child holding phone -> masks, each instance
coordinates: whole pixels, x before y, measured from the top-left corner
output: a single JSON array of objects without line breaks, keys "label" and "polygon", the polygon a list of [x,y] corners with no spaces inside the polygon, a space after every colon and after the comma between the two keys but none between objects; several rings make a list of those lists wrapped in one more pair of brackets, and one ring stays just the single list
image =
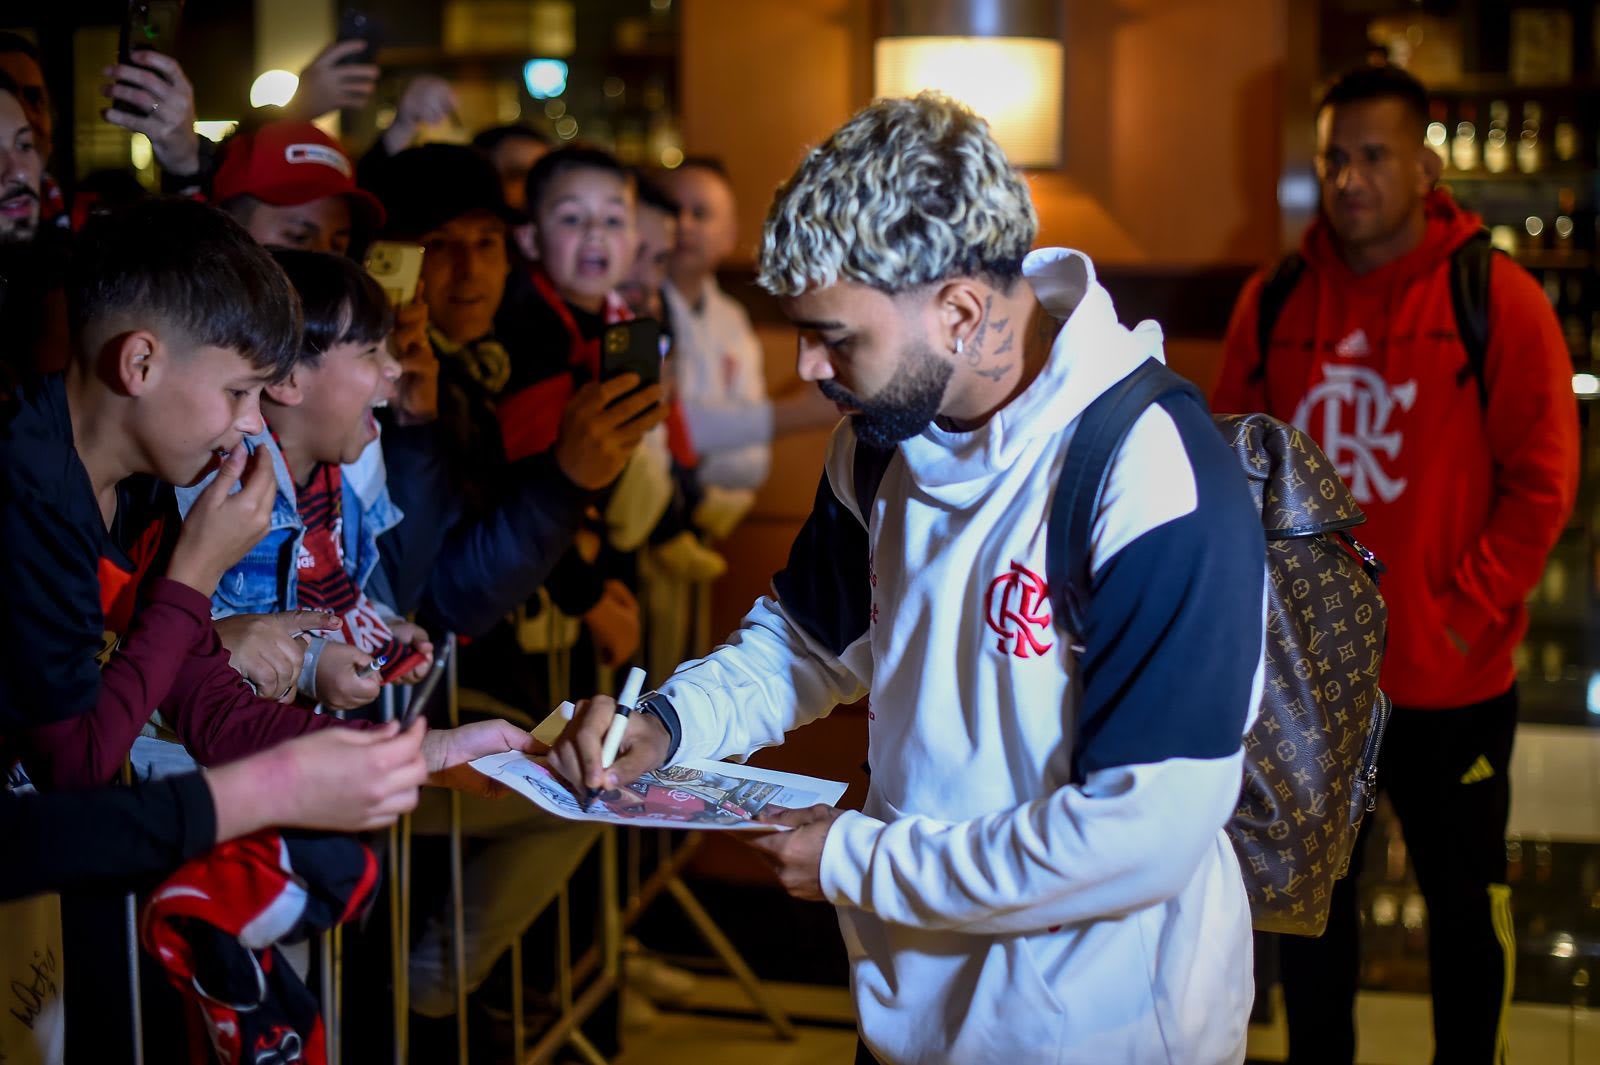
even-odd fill
[{"label": "child holding phone", "polygon": [[[341,467],[355,461],[378,434],[374,411],[392,399],[400,369],[388,350],[394,314],[379,284],[349,259],[328,253],[275,249],[272,253],[300,295],[306,320],[300,357],[286,379],[265,389],[262,404],[267,431],[245,439],[245,446],[270,458],[278,487],[269,534],[223,577],[213,598],[213,614],[220,618],[267,615],[291,609],[324,609],[338,618],[338,626],[325,636],[310,636],[296,687],[302,700],[346,710],[372,702],[385,682],[416,683],[429,672],[433,647],[427,633],[376,599],[368,583],[378,563],[377,539],[401,519],[383,484],[357,484]],[[180,506],[186,506],[199,489],[180,491]]]}]

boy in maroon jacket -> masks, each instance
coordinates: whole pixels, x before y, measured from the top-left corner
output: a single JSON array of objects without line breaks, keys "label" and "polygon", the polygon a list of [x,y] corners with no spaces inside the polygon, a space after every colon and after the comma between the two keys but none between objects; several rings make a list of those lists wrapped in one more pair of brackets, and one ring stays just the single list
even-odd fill
[{"label": "boy in maroon jacket", "polygon": [[[1318,168],[1323,213],[1302,239],[1303,271],[1283,302],[1264,353],[1257,337],[1267,273],[1249,281],[1234,312],[1213,407],[1224,411],[1265,411],[1295,424],[1316,438],[1369,516],[1359,535],[1388,567],[1382,587],[1391,612],[1382,684],[1397,705],[1382,748],[1381,780],[1401,821],[1429,913],[1436,1061],[1496,1062],[1514,960],[1504,838],[1509,808],[1508,771],[1517,710],[1512,653],[1528,626],[1524,603],[1575,503],[1579,436],[1569,358],[1561,330],[1536,280],[1505,255],[1488,260],[1486,348],[1479,378],[1452,297],[1453,257],[1482,231],[1482,222],[1436,187],[1441,161],[1424,143],[1427,91],[1403,70],[1376,66],[1350,73],[1330,90],[1318,112]],[[1329,929],[1320,940],[1285,939],[1281,944],[1292,1062],[1351,1062],[1354,1054],[1353,1005],[1359,967],[1355,868],[1336,890]]]},{"label": "boy in maroon jacket", "polygon": [[[158,709],[201,765],[225,762],[338,721],[256,697],[233,669],[210,624],[210,596],[223,572],[265,533],[274,488],[271,469],[263,463],[246,470],[242,437],[262,430],[259,392],[288,371],[299,349],[299,304],[280,267],[237,225],[216,209],[186,200],[153,200],[95,221],[86,229],[67,284],[76,355],[64,374],[47,376],[15,395],[0,430],[0,581],[9,594],[0,629],[0,738],[44,787],[88,787],[109,782],[152,712]],[[431,773],[470,785],[478,775],[461,763],[483,754],[526,746],[528,734],[497,720],[427,736],[422,747]],[[214,467],[220,474],[183,523],[177,520],[170,484],[194,484]]]}]

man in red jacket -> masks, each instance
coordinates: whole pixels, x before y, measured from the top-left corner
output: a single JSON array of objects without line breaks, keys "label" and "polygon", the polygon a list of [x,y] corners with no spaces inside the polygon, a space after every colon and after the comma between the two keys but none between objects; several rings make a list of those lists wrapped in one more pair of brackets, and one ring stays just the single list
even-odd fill
[{"label": "man in red jacket", "polygon": [[[1317,438],[1369,516],[1360,536],[1389,567],[1382,586],[1391,611],[1383,684],[1397,706],[1382,750],[1381,781],[1399,815],[1429,915],[1436,1060],[1465,1063],[1500,1061],[1514,952],[1503,840],[1509,808],[1508,770],[1517,712],[1512,653],[1528,625],[1524,605],[1573,506],[1578,472],[1578,429],[1569,358],[1560,327],[1537,282],[1505,255],[1490,260],[1486,349],[1479,382],[1458,325],[1451,292],[1451,255],[1482,229],[1481,220],[1436,188],[1440,159],[1424,145],[1427,90],[1395,67],[1371,67],[1346,75],[1325,96],[1317,120],[1321,214],[1302,238],[1303,272],[1286,297],[1263,353],[1257,332],[1266,272],[1247,283],[1230,322],[1215,410],[1263,410],[1290,421]],[[1336,889],[1328,932],[1319,940],[1285,938],[1282,961],[1292,1062],[1352,1062],[1355,1042],[1353,1007],[1359,968],[1356,868]]]}]

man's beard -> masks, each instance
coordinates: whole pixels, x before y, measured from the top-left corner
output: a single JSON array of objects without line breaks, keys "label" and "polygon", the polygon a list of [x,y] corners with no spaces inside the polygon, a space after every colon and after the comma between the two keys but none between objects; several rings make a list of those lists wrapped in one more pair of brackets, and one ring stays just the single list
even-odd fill
[{"label": "man's beard", "polygon": [[925,346],[916,346],[902,356],[888,384],[872,400],[863,400],[830,380],[819,381],[818,387],[828,399],[857,411],[851,418],[853,429],[860,440],[873,447],[888,448],[921,433],[938,416],[954,367]]},{"label": "man's beard", "polygon": [[36,235],[39,224],[39,197],[32,189],[22,186],[0,190],[0,202],[20,196],[30,197],[33,201],[34,210],[30,218],[18,220],[8,220],[0,217],[0,245],[22,245],[32,241]]}]

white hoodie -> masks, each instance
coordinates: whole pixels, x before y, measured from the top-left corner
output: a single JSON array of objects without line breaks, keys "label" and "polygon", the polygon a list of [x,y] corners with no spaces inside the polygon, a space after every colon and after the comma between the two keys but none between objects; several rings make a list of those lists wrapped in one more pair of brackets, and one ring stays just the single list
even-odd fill
[{"label": "white hoodie", "polygon": [[854,495],[854,436],[847,422],[835,432],[815,508],[769,598],[759,601],[725,647],[679,670],[660,691],[677,715],[682,737],[675,759],[743,756],[870,690],[870,791],[863,813],[844,813],[831,827],[821,861],[822,890],[838,908],[864,1040],[884,1063],[1044,1064],[1242,1061],[1252,992],[1250,919],[1240,871],[1222,827],[1237,805],[1244,733],[1259,699],[1263,673],[1264,549],[1258,516],[1233,456],[1198,403],[1172,399],[1142,415],[1115,462],[1092,538],[1093,583],[1081,655],[1054,626],[1044,578],[1049,505],[1076,418],[1101,392],[1162,348],[1158,326],[1122,327],[1086,256],[1055,248],[1030,254],[1023,270],[1048,313],[1067,318],[1041,375],[984,426],[962,434],[931,427],[896,450],[863,527]]}]

